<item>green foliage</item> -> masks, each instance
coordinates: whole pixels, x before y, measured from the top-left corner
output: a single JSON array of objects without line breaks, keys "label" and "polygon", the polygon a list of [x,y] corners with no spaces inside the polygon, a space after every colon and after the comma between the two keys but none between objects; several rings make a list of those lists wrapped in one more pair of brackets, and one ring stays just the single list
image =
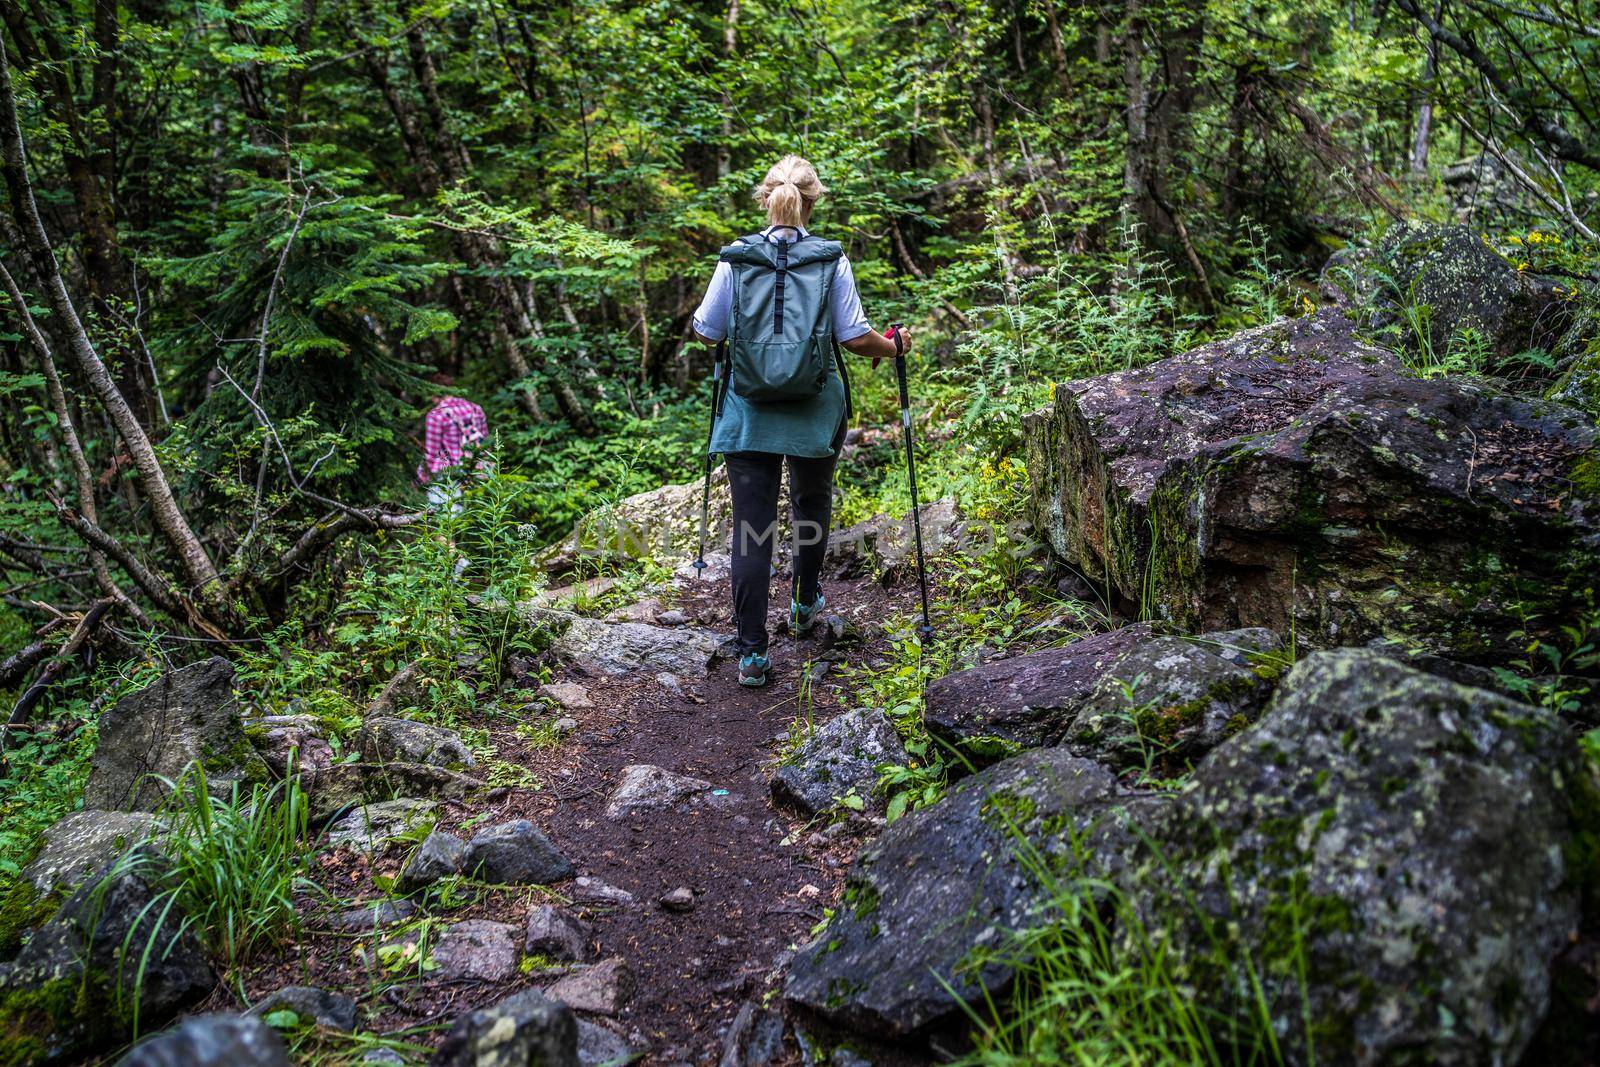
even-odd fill
[{"label": "green foliage", "polygon": [[[1057,859],[1026,838],[1004,811],[1028,874],[1044,885],[1048,901],[1033,924],[997,948],[980,952],[969,964],[1001,959],[1014,965],[1017,976],[1008,1003],[989,1001],[968,1013],[978,1028],[975,1050],[959,1061],[969,1067],[1088,1064],[1215,1065],[1276,1065],[1290,1061],[1262,990],[1260,963],[1241,953],[1220,929],[1210,943],[1189,947],[1220,980],[1206,991],[1236,990],[1242,1003],[1231,1015],[1207,1007],[1188,985],[1197,960],[1184,960],[1161,932],[1145,925],[1148,903],[1091,874],[1081,835],[1069,831],[1067,858]],[[1304,990],[1309,961],[1304,934],[1311,924],[1301,886],[1283,904],[1285,920],[1295,933],[1272,967],[1296,976]],[[1316,1063],[1316,1043],[1309,1031],[1305,1036],[1304,1062]],[[1196,909],[1193,901],[1173,901],[1179,911]]]},{"label": "green foliage", "polygon": [[504,659],[515,652],[536,650],[539,634],[515,609],[542,589],[543,576],[534,561],[537,544],[535,529],[526,519],[532,496],[532,485],[523,477],[489,464],[480,476],[461,479],[459,507],[432,508],[417,527],[403,529],[386,538],[349,589],[334,636],[338,644],[390,677],[403,663],[414,662],[436,683],[429,688],[434,710],[447,715],[474,704],[476,692],[457,667],[469,657],[490,681],[497,683]]},{"label": "green foliage", "polygon": [[128,863],[161,865],[173,902],[217,957],[229,968],[247,961],[263,948],[282,943],[297,932],[302,918],[295,898],[316,888],[307,875],[311,853],[309,805],[294,774],[269,787],[257,783],[245,791],[235,784],[219,799],[202,766],[196,764],[175,784],[161,813],[166,827],[159,850],[164,860],[136,852]]}]

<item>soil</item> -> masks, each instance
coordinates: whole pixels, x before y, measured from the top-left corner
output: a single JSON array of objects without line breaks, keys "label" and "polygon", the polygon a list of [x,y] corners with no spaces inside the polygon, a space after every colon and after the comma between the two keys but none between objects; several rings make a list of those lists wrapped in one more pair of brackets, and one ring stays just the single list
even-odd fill
[{"label": "soil", "polygon": [[[492,710],[462,725],[487,728],[501,760],[529,771],[531,785],[493,790],[483,801],[442,802],[438,827],[468,838],[479,828],[519,817],[534,821],[583,874],[625,890],[636,899],[628,907],[573,905],[591,924],[597,958],[623,957],[635,977],[635,992],[614,1019],[594,1018],[646,1049],[642,1063],[717,1063],[728,1025],[746,999],[762,1003],[777,986],[775,972],[839,897],[845,868],[871,826],[862,824],[825,838],[792,814],[774,808],[769,795],[769,776],[791,725],[808,714],[821,723],[842,709],[842,686],[830,676],[809,688],[809,709],[799,705],[804,664],[814,659],[874,660],[888,641],[873,621],[914,609],[915,585],[889,590],[870,580],[825,583],[830,607],[863,627],[861,644],[833,650],[825,638],[795,639],[783,632],[787,598],[774,597],[773,681],[763,690],[736,685],[737,664],[724,658],[674,692],[652,676],[588,677],[568,665],[554,679],[585,684],[595,707],[569,712],[580,727],[557,745],[538,748],[516,732],[517,718]],[[290,982],[344,991],[362,1004],[365,1029],[432,1046],[458,1015],[530,986],[546,987],[554,977],[530,973],[502,983],[448,983],[410,969],[394,975],[371,961],[383,934],[354,935],[329,929],[327,914],[388,896],[379,880],[396,875],[411,846],[399,843],[372,857],[341,851],[320,855],[316,877],[333,902],[305,899],[308,925],[295,944],[250,966],[240,977],[250,1002]],[[722,794],[684,810],[660,810],[613,822],[602,810],[624,767],[647,763],[709,781]],[[564,903],[570,884],[543,889],[482,891],[425,911],[442,925],[474,917],[523,926],[529,907],[546,899]],[[690,583],[674,604],[698,626],[728,632],[726,583]],[[683,913],[658,904],[660,896],[681,886],[694,892],[694,907]],[[239,1010],[235,996],[221,988],[200,1010]],[[789,1061],[801,1062],[791,1031]]]}]

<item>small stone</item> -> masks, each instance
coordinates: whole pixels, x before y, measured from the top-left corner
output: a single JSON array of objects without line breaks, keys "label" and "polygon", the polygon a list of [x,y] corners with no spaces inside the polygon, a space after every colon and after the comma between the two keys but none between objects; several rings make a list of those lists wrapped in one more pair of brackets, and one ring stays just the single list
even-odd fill
[{"label": "small stone", "polygon": [[579,710],[593,708],[595,705],[586,687],[575,682],[557,682],[542,685],[538,694],[554,701],[566,710]]},{"label": "small stone", "polygon": [[493,982],[503,981],[518,975],[520,957],[516,929],[513,925],[485,920],[466,920],[447,927],[431,950],[431,958],[438,965],[434,976],[442,980],[477,980]]},{"label": "small stone", "polygon": [[371,1049],[363,1055],[360,1062],[365,1063],[389,1065],[396,1067],[405,1067],[406,1062],[402,1056],[390,1049],[385,1048]]},{"label": "small stone", "polygon": [[1075,572],[1064,576],[1056,582],[1055,588],[1058,595],[1068,599],[1092,602],[1098,599],[1096,591],[1090,583],[1080,575]]},{"label": "small stone", "polygon": [[218,1013],[189,1019],[173,1029],[155,1035],[136,1046],[119,1061],[118,1067],[292,1067],[280,1036],[255,1016]]},{"label": "small stone", "polygon": [[669,692],[680,696],[684,693],[681,678],[669,672],[662,672],[655,675],[655,679],[658,685]]},{"label": "small stone", "polygon": [[548,838],[529,821],[519,819],[482,830],[468,844],[460,867],[468,875],[488,884],[521,885],[544,885],[572,878],[576,872],[571,863],[557,851]]},{"label": "small stone", "polygon": [[416,912],[416,905],[409,900],[396,899],[377,901],[350,908],[330,917],[328,924],[332,929],[347,933],[363,933],[404,922]]},{"label": "small stone", "polygon": [[624,1036],[595,1022],[580,1019],[578,1023],[578,1057],[581,1067],[612,1067],[633,1062],[641,1052]]},{"label": "small stone", "polygon": [[589,942],[590,931],[586,923],[550,904],[533,906],[528,915],[524,948],[529,955],[537,955],[560,961],[585,961],[591,957]]},{"label": "small stone", "polygon": [[615,623],[654,623],[664,607],[653,596],[617,609],[605,615],[605,621]]},{"label": "small stone", "polygon": [[427,837],[410,858],[398,876],[396,887],[401,893],[413,893],[459,872],[467,847],[460,839],[446,832],[435,830]]},{"label": "small stone", "polygon": [[562,978],[547,990],[547,995],[577,1010],[606,1015],[615,1015],[632,995],[634,984],[632,972],[625,960],[620,957],[612,957]]},{"label": "small stone", "polygon": [[686,625],[690,620],[686,613],[678,609],[669,609],[659,613],[654,621],[663,626],[679,626]]},{"label": "small stone", "polygon": [[348,996],[311,986],[291,985],[281,988],[261,999],[250,1010],[250,1014],[261,1018],[273,1012],[285,1010],[292,1011],[303,1021],[313,1021],[319,1026],[344,1032],[356,1029],[357,1007],[353,999]]},{"label": "small stone", "polygon": [[576,902],[624,907],[631,906],[636,898],[627,891],[590,876],[583,876],[576,879],[572,889],[572,897]]},{"label": "small stone", "polygon": [[639,812],[672,806],[685,799],[709,791],[712,787],[710,782],[673,773],[660,767],[646,764],[635,764],[623,768],[621,780],[607,802],[606,815],[612,819],[620,819]]},{"label": "small stone", "polygon": [[579,723],[577,719],[570,717],[562,717],[555,720],[551,727],[558,736],[566,736],[575,732],[579,727]]},{"label": "small stone", "polygon": [[693,892],[686,887],[678,887],[664,894],[658,899],[658,903],[664,908],[670,911],[681,912],[687,912],[695,908],[695,900]]}]

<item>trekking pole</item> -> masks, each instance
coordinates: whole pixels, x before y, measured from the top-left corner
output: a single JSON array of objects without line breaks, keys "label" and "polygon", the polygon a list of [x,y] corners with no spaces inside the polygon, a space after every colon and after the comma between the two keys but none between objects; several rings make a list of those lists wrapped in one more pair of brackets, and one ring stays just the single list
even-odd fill
[{"label": "trekking pole", "polygon": [[716,352],[711,389],[711,409],[704,462],[704,479],[699,528],[699,537],[697,555],[693,563],[698,578],[703,578],[707,563],[703,555],[707,537],[710,487],[712,467],[712,455],[710,449],[719,412],[720,388],[723,369],[722,349],[720,345]]},{"label": "trekking pole", "polygon": [[901,416],[908,467],[909,486],[913,505],[912,511],[919,587],[921,600],[922,622],[918,633],[925,639],[931,637],[933,632],[930,620],[925,561],[920,520],[920,501],[916,482],[914,450],[908,390],[906,358],[900,332],[904,327],[904,323],[890,323],[889,337],[896,343],[895,367],[898,386]]}]

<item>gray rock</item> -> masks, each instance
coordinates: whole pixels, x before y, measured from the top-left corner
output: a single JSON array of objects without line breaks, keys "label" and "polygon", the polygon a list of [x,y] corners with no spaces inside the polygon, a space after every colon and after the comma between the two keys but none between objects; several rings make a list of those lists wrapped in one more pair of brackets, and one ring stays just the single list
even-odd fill
[{"label": "gray rock", "polygon": [[583,1067],[621,1067],[632,1062],[643,1054],[643,1050],[637,1049],[625,1036],[589,1020],[580,1019],[578,1023],[578,1058]]},{"label": "gray rock", "polygon": [[249,1015],[213,1014],[188,1019],[172,1030],[158,1034],[140,1043],[118,1062],[118,1067],[293,1067],[279,1034],[257,1018]]},{"label": "gray rock", "polygon": [[[1579,798],[1593,796],[1567,725],[1548,712],[1415,671],[1367,650],[1315,653],[1297,664],[1257,726],[1219,748],[1195,770],[1193,783],[1149,829],[1153,845],[1121,875],[1146,929],[1158,930],[1175,967],[1206,1010],[1230,1011],[1249,995],[1218,957],[1253,959],[1258,990],[1292,1062],[1306,1062],[1305,1033],[1315,1033],[1318,1063],[1516,1064],[1550,1003],[1550,963],[1578,928],[1580,888],[1593,874],[1573,842],[1593,831],[1578,813]],[[1294,941],[1302,939],[1309,983],[1302,986]]]},{"label": "gray rock", "polygon": [[323,821],[339,817],[367,802],[379,802],[394,797],[430,800],[437,798],[460,800],[468,798],[486,788],[485,782],[462,773],[433,765],[398,761],[384,764],[362,763],[337,763],[317,776],[309,791],[312,820]]},{"label": "gray rock", "polygon": [[892,723],[881,711],[860,708],[838,716],[814,732],[777,771],[770,784],[774,799],[809,817],[833,806],[840,797],[852,792],[880,810],[884,801],[873,792],[879,765],[905,763],[905,749]]},{"label": "gray rock", "polygon": [[472,752],[457,732],[444,727],[402,718],[379,717],[366,719],[358,735],[357,744],[362,757],[369,762],[377,764],[400,762],[427,765],[455,770],[473,766],[475,762]]},{"label": "gray rock", "polygon": [[392,840],[403,837],[434,822],[438,805],[433,801],[413,799],[398,799],[361,806],[351,811],[328,829],[326,839],[330,848],[347,847],[364,852],[376,851]]},{"label": "gray rock", "polygon": [[[132,1006],[136,998],[141,1028],[159,1026],[180,1010],[202,999],[214,988],[215,978],[205,952],[177,907],[167,911],[161,898],[169,873],[165,860],[147,847],[137,849],[92,875],[30,939],[11,962],[0,965],[0,1031],[6,1035],[6,1056],[16,1063],[80,1056],[128,1040]],[[124,1004],[122,1012],[105,1010],[114,1002]]]},{"label": "gray rock", "polygon": [[405,922],[416,913],[417,907],[412,901],[404,899],[376,901],[346,909],[329,918],[328,925],[335,930],[348,933],[364,933]]},{"label": "gray rock", "polygon": [[168,672],[147,688],[123,698],[100,717],[98,742],[84,794],[85,809],[155,811],[168,791],[159,779],[178,780],[191,765],[203,766],[212,795],[225,798],[235,784],[266,780],[268,767],[246,739],[234,690],[235,675],[231,663],[218,656],[208,660]]},{"label": "gray rock", "polygon": [[545,904],[532,907],[527,918],[524,948],[529,955],[537,955],[560,961],[587,961],[592,955],[589,945],[591,930],[580,919],[552,905]]},{"label": "gray rock", "polygon": [[559,980],[546,991],[546,995],[568,1005],[575,1010],[615,1016],[632,994],[635,985],[632,972],[625,960],[619,957],[612,957],[569,974]]},{"label": "gray rock", "polygon": [[1059,647],[994,661],[940,678],[928,686],[926,722],[933,735],[953,743],[991,736],[1026,747],[1065,745],[1084,756],[1123,766],[1160,754],[1197,758],[1256,719],[1283,667],[1269,654],[1281,647],[1277,636],[1264,629],[1212,632],[1193,637],[1155,636],[1147,625],[1136,624]]},{"label": "gray rock", "polygon": [[575,718],[569,717],[562,717],[557,719],[553,722],[552,727],[556,734],[563,737],[572,734],[578,729],[580,724]]},{"label": "gray rock", "polygon": [[1100,586],[1188,633],[1261,626],[1314,645],[1349,645],[1390,637],[1433,653],[1474,662],[1504,662],[1519,655],[1533,637],[1559,644],[1553,620],[1576,618],[1600,561],[1600,486],[1583,474],[1600,442],[1590,421],[1567,407],[1510,396],[1485,383],[1456,377],[1422,381],[1403,372],[1393,354],[1361,341],[1350,318],[1326,309],[1313,317],[1279,321],[1134,370],[1060,384],[1052,407],[1024,418],[1032,526],[1056,553]]},{"label": "gray rock", "polygon": [[[699,529],[702,483],[698,480],[644,491],[589,513],[578,521],[570,535],[540,554],[540,564],[551,576],[563,574],[583,563],[619,562],[653,554],[657,559],[684,558],[693,554]],[[713,471],[709,521],[712,543],[726,543],[731,527],[731,501],[725,489],[727,473],[720,466]]]},{"label": "gray rock", "polygon": [[349,996],[312,986],[289,985],[272,992],[252,1006],[249,1013],[260,1018],[274,1012],[286,1010],[294,1012],[302,1021],[311,1021],[319,1026],[345,1032],[355,1031],[357,1020],[357,1005]]},{"label": "gray rock", "polygon": [[681,587],[692,587],[725,582],[731,577],[731,555],[725,552],[706,552],[704,559],[707,566],[702,570],[697,570],[693,565],[693,560],[686,560],[674,569],[674,582]]},{"label": "gray rock", "polygon": [[679,626],[686,625],[690,620],[688,615],[680,609],[667,609],[658,614],[655,621],[661,626]]},{"label": "gray rock", "polygon": [[421,704],[425,698],[422,663],[412,662],[404,665],[394,674],[367,709],[365,718],[377,718],[394,716],[399,712]]},{"label": "gray rock", "polygon": [[726,636],[697,628],[671,628],[642,623],[609,623],[581,617],[571,617],[566,628],[555,642],[554,650],[558,656],[582,670],[605,675],[618,676],[641,672],[653,673],[664,671],[686,676],[704,674]]},{"label": "gray rock", "polygon": [[[841,579],[871,575],[894,578],[915,566],[915,527],[910,511],[899,517],[880,515],[851,527],[830,533],[823,564],[834,578]],[[918,513],[926,557],[967,546],[970,539],[968,527],[954,498],[944,498],[922,505]]]},{"label": "gray rock", "polygon": [[487,828],[477,833],[468,844],[461,866],[463,872],[479,881],[490,884],[519,885],[546,885],[572,878],[576,874],[571,862],[559,853],[544,834],[529,821],[520,819]]},{"label": "gray rock", "polygon": [[671,807],[683,801],[710,791],[712,787],[710,782],[674,773],[653,765],[637,764],[624,767],[620,781],[608,800],[605,811],[608,818],[619,819],[643,812]]},{"label": "gray rock", "polygon": [[391,1049],[383,1048],[377,1048],[368,1051],[362,1055],[360,1062],[367,1063],[390,1065],[397,1067],[405,1067],[406,1061],[402,1056]]},{"label": "gray rock", "polygon": [[1552,280],[1519,270],[1486,243],[1474,227],[1433,223],[1415,219],[1391,227],[1375,249],[1374,262],[1392,281],[1378,285],[1371,299],[1378,312],[1378,325],[1393,324],[1396,344],[1415,346],[1419,343],[1410,326],[1397,321],[1397,305],[1412,304],[1427,306],[1429,345],[1442,358],[1464,329],[1474,331],[1489,348],[1490,362],[1478,369],[1493,371],[1499,361],[1531,348],[1555,349],[1571,320],[1576,301],[1565,300]]},{"label": "gray rock", "polygon": [[1116,789],[1115,779],[1104,768],[1060,750],[1034,750],[959,782],[942,801],[899,819],[860,855],[848,873],[844,895],[830,923],[794,958],[785,990],[787,999],[841,1025],[901,1038],[1002,990],[1012,978],[1016,955],[985,959],[980,966],[965,966],[975,945],[1001,946],[1008,933],[1030,927],[1043,912],[1051,894],[1035,880],[1019,851],[1019,836],[1041,849],[1068,849],[1066,827],[1086,832]]},{"label": "gray rock", "polygon": [[457,1019],[432,1060],[433,1067],[565,1067],[579,1067],[577,1017],[569,1006],[553,1001],[530,989],[506,998],[489,1007],[468,1012]]},{"label": "gray rock", "polygon": [[85,810],[66,814],[45,830],[43,847],[21,872],[41,899],[57,891],[69,892],[122,853],[152,836],[160,828],[157,819],[149,813]]},{"label": "gray rock", "polygon": [[589,876],[581,876],[576,879],[572,888],[572,900],[581,903],[617,907],[631,906],[636,898],[630,892]]},{"label": "gray rock", "polygon": [[695,897],[693,892],[686,887],[679,887],[669,891],[658,898],[658,903],[667,910],[678,912],[687,912],[693,910],[695,906]]},{"label": "gray rock", "polygon": [[285,714],[256,717],[245,720],[243,726],[247,738],[277,778],[286,777],[291,764],[301,779],[302,788],[309,793],[314,791],[318,780],[335,762],[334,750],[324,736],[322,725],[314,716]]},{"label": "gray rock", "polygon": [[435,830],[426,838],[409,859],[397,878],[396,887],[401,893],[412,893],[430,886],[443,879],[459,873],[466,853],[466,843],[446,832]]},{"label": "gray rock", "polygon": [[513,925],[485,920],[467,920],[447,926],[431,949],[431,957],[437,967],[432,976],[443,981],[464,980],[495,982],[505,981],[517,975],[520,958],[517,930]]},{"label": "gray rock", "polygon": [[725,1037],[718,1067],[765,1067],[779,1061],[783,1056],[784,1019],[780,1013],[762,1008],[755,1001],[744,1001],[731,1024]]},{"label": "gray rock", "polygon": [[555,682],[542,685],[539,690],[539,695],[553,700],[563,708],[569,710],[580,710],[594,708],[594,703],[586,687],[574,682]]}]

